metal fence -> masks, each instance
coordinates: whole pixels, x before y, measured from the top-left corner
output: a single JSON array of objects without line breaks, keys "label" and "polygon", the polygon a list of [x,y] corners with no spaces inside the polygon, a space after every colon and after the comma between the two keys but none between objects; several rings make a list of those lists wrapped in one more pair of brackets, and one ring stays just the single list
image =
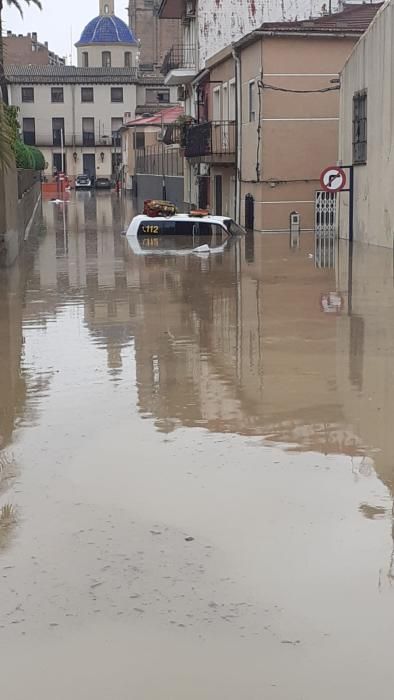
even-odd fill
[{"label": "metal fence", "polygon": [[188,70],[195,70],[197,65],[197,46],[190,44],[183,44],[179,45],[174,45],[165,56],[162,64],[161,73],[166,76],[171,70],[183,69]]},{"label": "metal fence", "polygon": [[183,156],[179,148],[167,148],[160,144],[159,145],[149,146],[136,150],[136,174],[146,174],[172,176],[176,176],[180,177],[184,175],[184,163]]},{"label": "metal fence", "polygon": [[186,130],[186,140],[185,157],[190,158],[211,156],[217,156],[221,159],[235,156],[236,147],[235,122],[225,121],[213,121],[190,126]]}]

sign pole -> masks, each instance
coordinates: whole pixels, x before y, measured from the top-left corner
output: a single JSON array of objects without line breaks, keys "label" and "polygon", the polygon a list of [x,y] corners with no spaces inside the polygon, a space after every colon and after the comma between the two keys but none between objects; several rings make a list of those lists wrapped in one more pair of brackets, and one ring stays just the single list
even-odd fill
[{"label": "sign pole", "polygon": [[354,166],[350,164],[349,169],[349,242],[352,244],[354,236]]}]

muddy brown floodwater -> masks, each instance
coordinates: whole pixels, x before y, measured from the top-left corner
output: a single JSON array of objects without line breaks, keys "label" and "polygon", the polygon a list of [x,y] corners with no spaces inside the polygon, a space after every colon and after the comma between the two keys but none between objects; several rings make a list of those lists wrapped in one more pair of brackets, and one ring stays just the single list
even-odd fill
[{"label": "muddy brown floodwater", "polygon": [[315,266],[313,239],[304,235],[300,249],[290,250],[287,236],[247,236],[217,256],[134,256],[122,234],[133,212],[106,193],[96,197],[82,193],[65,205],[44,204],[42,226],[29,242],[17,266],[0,275],[0,694],[6,700],[309,700],[391,698],[394,681],[394,568],[393,545],[394,409],[394,313],[393,257],[388,251],[355,246],[351,259],[345,246],[340,246],[335,270],[321,253]]}]

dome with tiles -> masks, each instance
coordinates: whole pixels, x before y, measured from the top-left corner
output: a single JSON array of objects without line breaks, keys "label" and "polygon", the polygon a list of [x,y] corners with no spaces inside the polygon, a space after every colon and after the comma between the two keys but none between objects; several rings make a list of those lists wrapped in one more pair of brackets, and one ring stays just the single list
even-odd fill
[{"label": "dome with tiles", "polygon": [[137,41],[134,35],[125,22],[113,14],[103,14],[93,19],[87,24],[82,33],[79,41],[75,46],[82,46],[102,44],[122,44],[137,45]]}]

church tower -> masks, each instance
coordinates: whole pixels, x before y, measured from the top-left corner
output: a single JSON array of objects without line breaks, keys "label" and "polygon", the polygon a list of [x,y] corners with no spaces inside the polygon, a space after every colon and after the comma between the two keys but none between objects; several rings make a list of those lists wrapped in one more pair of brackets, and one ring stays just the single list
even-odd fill
[{"label": "church tower", "polygon": [[114,0],[100,0],[100,15],[115,15]]},{"label": "church tower", "polygon": [[140,54],[139,65],[141,70],[152,71],[159,72],[165,56],[173,45],[181,43],[181,20],[177,19],[173,20],[163,20],[158,17],[157,11],[160,4],[160,0],[129,0],[129,26],[133,31],[139,41],[140,49]]}]

